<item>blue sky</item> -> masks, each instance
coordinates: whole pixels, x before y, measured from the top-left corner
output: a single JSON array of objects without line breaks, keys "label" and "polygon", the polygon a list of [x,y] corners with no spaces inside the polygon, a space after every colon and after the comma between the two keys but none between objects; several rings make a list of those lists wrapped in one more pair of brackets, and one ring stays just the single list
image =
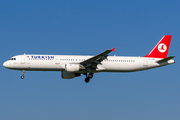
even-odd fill
[{"label": "blue sky", "polygon": [[[1,41],[0,48],[1,54],[0,61],[1,65],[0,84],[0,119],[3,120],[47,120],[51,119],[56,120],[70,120],[74,119],[83,120],[111,120],[109,119],[117,120],[121,119],[126,120],[145,120],[160,119],[167,120],[171,119],[175,120],[179,120],[180,116],[180,87],[180,79],[179,74],[180,68],[179,59],[179,40],[180,22],[179,10],[180,2],[176,0],[153,0],[149,1],[137,0],[112,1],[102,0],[98,1],[92,0],[80,0],[76,1],[70,0],[66,1],[56,0],[38,0],[34,1],[22,0],[15,1],[9,0],[4,1],[0,1],[0,37]],[[62,79],[59,72],[26,72],[24,81],[20,79],[21,71],[16,71],[5,69],[2,65],[4,61],[8,60],[12,56],[26,53],[31,54],[91,55],[95,55],[108,49],[116,47],[116,51],[109,54],[111,55],[124,56],[144,56],[148,53],[165,34],[172,35],[172,41],[170,46],[169,55],[175,55],[176,64],[150,70],[132,73],[101,73],[95,74],[92,80],[87,85],[84,81],[85,75],[71,80],[66,80]]]}]

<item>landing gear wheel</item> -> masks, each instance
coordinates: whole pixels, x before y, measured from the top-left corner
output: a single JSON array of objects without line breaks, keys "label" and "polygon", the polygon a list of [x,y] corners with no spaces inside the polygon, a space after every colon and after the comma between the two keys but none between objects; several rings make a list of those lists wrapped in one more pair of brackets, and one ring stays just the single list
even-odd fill
[{"label": "landing gear wheel", "polygon": [[21,79],[24,79],[24,76],[22,74]]},{"label": "landing gear wheel", "polygon": [[89,78],[85,78],[85,82],[87,83],[91,80]]},{"label": "landing gear wheel", "polygon": [[93,74],[91,73],[89,73],[88,77],[91,79],[93,76]]},{"label": "landing gear wheel", "polygon": [[82,74],[86,76],[85,81],[87,84],[90,80],[91,79],[93,78],[93,73],[86,74],[88,73],[84,73]]}]

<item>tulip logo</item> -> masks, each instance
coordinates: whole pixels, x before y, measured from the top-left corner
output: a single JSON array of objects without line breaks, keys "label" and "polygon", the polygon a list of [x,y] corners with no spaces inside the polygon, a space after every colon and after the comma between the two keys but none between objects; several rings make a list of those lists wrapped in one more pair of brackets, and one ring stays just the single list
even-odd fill
[{"label": "tulip logo", "polygon": [[162,43],[158,45],[158,48],[159,52],[163,53],[167,50],[167,46],[163,43]]}]

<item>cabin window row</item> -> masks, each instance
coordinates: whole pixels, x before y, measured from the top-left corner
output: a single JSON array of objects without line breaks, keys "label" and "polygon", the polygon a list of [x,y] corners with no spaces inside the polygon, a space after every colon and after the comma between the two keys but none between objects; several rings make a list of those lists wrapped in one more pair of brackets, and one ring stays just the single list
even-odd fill
[{"label": "cabin window row", "polygon": [[87,59],[59,59],[62,61],[85,61]]},{"label": "cabin window row", "polygon": [[[106,60],[108,59],[104,60],[104,61],[115,62],[135,62],[135,60]],[[62,61],[85,61],[87,59],[59,59]]]},{"label": "cabin window row", "polygon": [[135,62],[135,60],[106,60],[104,61],[116,62]]},{"label": "cabin window row", "polygon": [[53,59],[49,59],[43,58],[45,59],[41,58],[36,59],[32,58],[29,58],[29,60],[55,60]]},{"label": "cabin window row", "polygon": [[[106,60],[108,59],[104,60],[104,61],[111,62],[135,62],[135,60]],[[60,59],[60,61],[84,61],[87,59]],[[47,59],[43,58],[45,59],[41,58],[37,59],[31,58],[28,59],[31,60],[55,60],[53,59]],[[12,58],[9,60],[16,60],[16,58]]]}]

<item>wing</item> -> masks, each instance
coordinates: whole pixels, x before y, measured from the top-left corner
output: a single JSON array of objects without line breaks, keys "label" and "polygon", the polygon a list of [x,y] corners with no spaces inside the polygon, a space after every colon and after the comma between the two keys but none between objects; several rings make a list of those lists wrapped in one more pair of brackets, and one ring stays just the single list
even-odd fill
[{"label": "wing", "polygon": [[82,62],[80,62],[81,65],[87,68],[88,67],[97,68],[97,64],[101,64],[101,62],[105,59],[107,59],[108,54],[113,51],[115,51],[115,48],[112,49],[108,50],[107,50],[101,53],[86,60]]}]

